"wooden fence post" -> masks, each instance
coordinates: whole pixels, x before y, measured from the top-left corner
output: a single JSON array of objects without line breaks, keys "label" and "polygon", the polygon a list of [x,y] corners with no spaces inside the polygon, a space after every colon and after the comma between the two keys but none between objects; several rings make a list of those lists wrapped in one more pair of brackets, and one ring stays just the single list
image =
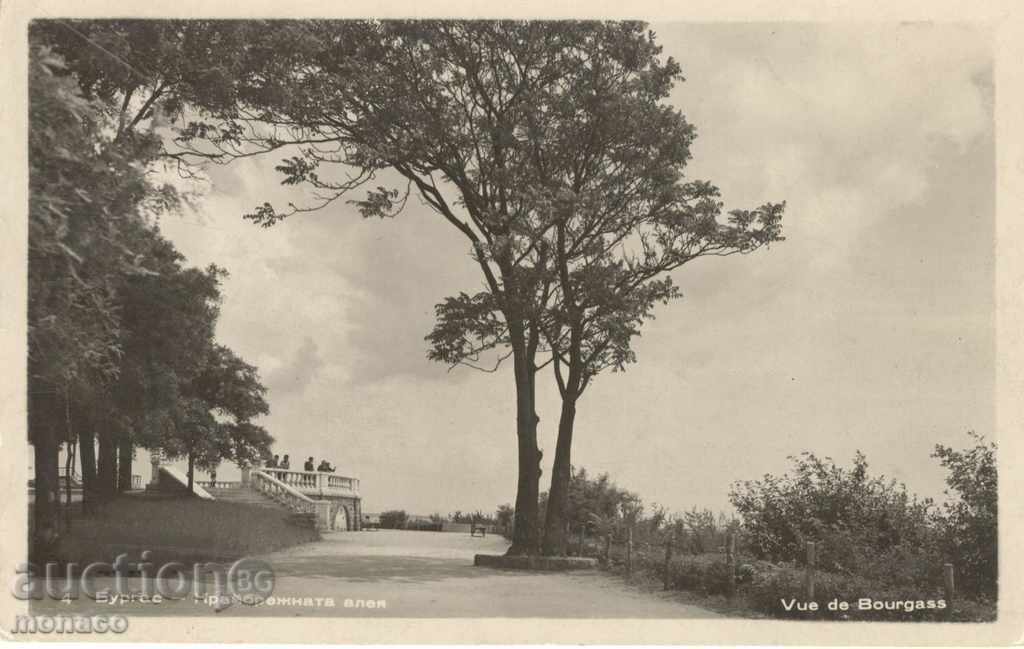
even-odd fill
[{"label": "wooden fence post", "polygon": [[627,578],[631,576],[632,572],[632,560],[633,538],[633,530],[631,525],[627,530],[626,557],[626,574]]},{"label": "wooden fence post", "polygon": [[805,579],[806,601],[814,601],[816,554],[816,543],[812,541],[808,541],[806,545],[806,572]]},{"label": "wooden fence post", "polygon": [[675,532],[672,530],[669,534],[666,541],[663,577],[664,589],[669,590],[671,581],[670,574],[670,570]]},{"label": "wooden fence post", "polygon": [[953,603],[955,592],[954,567],[952,563],[945,563],[943,567],[944,587],[944,594],[947,607],[946,611],[947,615],[952,615]]},{"label": "wooden fence post", "polygon": [[736,556],[735,533],[729,533],[727,537],[726,550],[727,554],[726,558],[728,573],[728,593],[729,597],[734,596],[736,591]]}]

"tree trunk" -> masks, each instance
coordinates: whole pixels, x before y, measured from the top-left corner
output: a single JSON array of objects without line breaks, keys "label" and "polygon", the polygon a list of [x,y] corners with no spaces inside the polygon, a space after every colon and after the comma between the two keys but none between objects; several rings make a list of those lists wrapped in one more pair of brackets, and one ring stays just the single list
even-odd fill
[{"label": "tree trunk", "polygon": [[102,425],[97,432],[98,440],[98,455],[96,487],[95,491],[98,502],[105,502],[114,497],[116,486],[117,461],[116,454],[116,448],[113,434],[108,425]]},{"label": "tree trunk", "polygon": [[70,439],[66,441],[66,449],[65,470],[63,484],[65,492],[64,513],[65,525],[65,529],[70,531],[72,527],[71,513],[72,509],[71,507],[73,495],[73,478],[76,459],[77,439]]},{"label": "tree trunk", "polygon": [[120,436],[118,440],[118,467],[117,492],[123,492],[131,490],[132,486],[132,475],[133,445],[129,432],[125,431]]},{"label": "tree trunk", "polygon": [[188,455],[187,480],[187,488],[189,495],[193,495],[194,475],[194,454],[190,451]]},{"label": "tree trunk", "polygon": [[91,511],[96,500],[95,494],[97,478],[95,438],[94,431],[89,421],[85,421],[78,432],[79,442],[79,452],[83,492],[83,511]]},{"label": "tree trunk", "polygon": [[35,431],[33,443],[35,470],[35,492],[33,550],[37,559],[50,559],[53,547],[59,535],[60,527],[59,479],[58,470],[58,446],[55,433],[50,426],[42,426],[40,430]]},{"label": "tree trunk", "polygon": [[513,351],[517,406],[518,480],[512,543],[506,555],[531,555],[536,553],[539,547],[539,535],[538,506],[541,453],[537,445],[537,418],[535,406],[535,373],[521,329],[517,332],[510,326]]},{"label": "tree trunk", "polygon": [[558,556],[565,553],[567,542],[565,520],[567,515],[569,486],[571,478],[571,449],[576,409],[576,396],[568,393],[563,397],[559,425],[558,434],[546,515],[543,546],[543,554],[550,556]]}]

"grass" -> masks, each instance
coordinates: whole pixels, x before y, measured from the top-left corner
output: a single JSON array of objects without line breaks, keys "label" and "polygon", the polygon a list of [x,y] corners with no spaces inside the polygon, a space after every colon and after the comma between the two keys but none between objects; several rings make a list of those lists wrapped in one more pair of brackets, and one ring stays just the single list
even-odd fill
[{"label": "grass", "polygon": [[127,553],[130,560],[136,560],[143,550],[151,550],[151,561],[230,561],[246,556],[264,553],[319,539],[316,530],[294,523],[288,511],[252,505],[204,500],[190,497],[156,498],[124,496],[107,503],[93,515],[76,515],[71,528],[58,544],[55,559],[61,563],[72,562],[82,565],[92,562],[110,563],[119,553]]}]

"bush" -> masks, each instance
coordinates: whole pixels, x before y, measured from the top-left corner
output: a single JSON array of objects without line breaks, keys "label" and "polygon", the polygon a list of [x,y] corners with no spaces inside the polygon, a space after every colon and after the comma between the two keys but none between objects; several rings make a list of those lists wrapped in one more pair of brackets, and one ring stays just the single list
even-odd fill
[{"label": "bush", "polygon": [[[674,558],[670,561],[668,568],[668,584],[670,588],[675,589],[696,591],[707,594],[727,594],[729,589],[729,567],[722,555],[714,554],[699,555]],[[657,575],[659,579],[664,580],[665,565],[652,562],[648,569]],[[737,566],[737,583],[740,583],[740,571]]]},{"label": "bush", "polygon": [[[899,621],[929,621],[944,620],[967,621],[990,621],[995,619],[995,605],[989,602],[962,600],[955,601],[950,612],[942,593],[933,589],[925,589],[909,586],[897,586],[855,575],[847,575],[818,571],[815,576],[815,601],[818,605],[818,611],[798,610],[794,604],[788,611],[783,602],[805,602],[805,570],[801,567],[788,564],[757,576],[744,590],[749,605],[756,610],[772,617],[793,619]],[[849,603],[849,611],[829,610],[828,603],[834,600]],[[867,610],[860,610],[859,602],[868,598],[872,603]]]},{"label": "bush", "polygon": [[790,562],[803,560],[807,540],[818,543],[818,568],[841,575],[853,574],[896,588],[933,589],[942,585],[942,565],[948,561],[955,565],[958,591],[978,597],[995,598],[997,593],[997,521],[998,517],[996,445],[971,432],[974,445],[961,451],[938,445],[933,454],[947,471],[948,501],[941,510],[909,493],[904,486],[880,476],[869,476],[866,458],[858,452],[850,469],[838,466],[829,458],[821,459],[808,452],[793,458],[793,472],[734,484],[729,497],[742,519],[744,549],[760,558]]},{"label": "bush", "polygon": [[757,557],[786,561],[798,560],[804,555],[806,540],[822,541],[819,566],[842,572],[855,570],[867,558],[901,545],[925,548],[931,545],[934,533],[929,516],[931,500],[920,501],[909,493],[904,486],[887,479],[868,475],[868,465],[864,455],[858,452],[850,469],[839,467],[830,458],[821,459],[809,452],[793,458],[794,472],[780,477],[767,475],[761,480],[733,484],[729,498],[743,519],[743,527],[750,540],[750,549]]}]

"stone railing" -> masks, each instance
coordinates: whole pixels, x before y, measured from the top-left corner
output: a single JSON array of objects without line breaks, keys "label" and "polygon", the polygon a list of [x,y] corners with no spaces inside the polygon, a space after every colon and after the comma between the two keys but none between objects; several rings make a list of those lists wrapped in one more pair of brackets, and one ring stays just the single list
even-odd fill
[{"label": "stone railing", "polygon": [[309,513],[314,515],[318,529],[326,530],[331,528],[331,502],[327,500],[314,500],[294,487],[280,480],[263,469],[251,470],[242,481],[293,511],[301,513]]},{"label": "stone railing", "polygon": [[334,474],[330,472],[311,471],[303,471],[263,467],[258,470],[277,479],[304,494],[322,497],[335,496],[342,496],[359,497],[359,483],[358,479]]},{"label": "stone railing", "polygon": [[265,470],[255,470],[250,473],[250,483],[253,488],[294,511],[308,513],[316,513],[315,501],[292,486]]},{"label": "stone railing", "polygon": [[330,489],[339,489],[351,491],[354,495],[359,493],[359,481],[358,479],[327,473],[327,487]]},{"label": "stone railing", "polygon": [[318,483],[317,477],[315,472],[307,472],[294,470],[264,467],[258,470],[271,476],[283,483],[303,492],[314,491],[317,489]]}]

